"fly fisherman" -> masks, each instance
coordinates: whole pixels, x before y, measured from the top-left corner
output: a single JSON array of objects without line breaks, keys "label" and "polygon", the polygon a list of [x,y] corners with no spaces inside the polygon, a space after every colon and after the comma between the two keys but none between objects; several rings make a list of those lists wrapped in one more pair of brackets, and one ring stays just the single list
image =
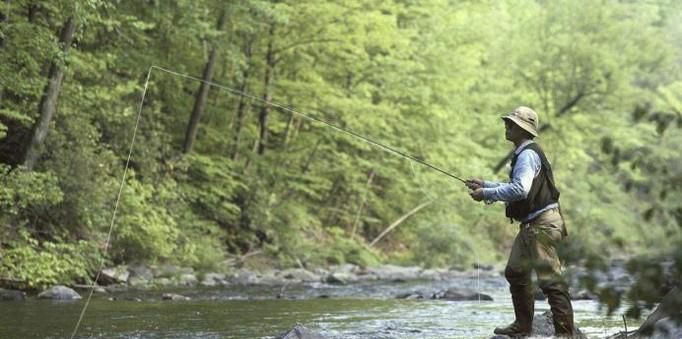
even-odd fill
[{"label": "fly fisherman", "polygon": [[520,222],[519,231],[514,241],[505,271],[505,276],[510,285],[510,289],[516,320],[508,326],[494,329],[494,333],[515,337],[531,335],[534,310],[534,299],[531,281],[531,272],[535,270],[540,287],[547,298],[553,315],[553,322],[556,335],[562,337],[570,337],[575,334],[572,308],[567,285],[561,275],[561,266],[557,251],[557,244],[568,235],[559,208],[559,192],[556,187],[550,164],[541,148],[533,139],[538,136],[538,114],[530,108],[521,106],[501,118],[505,124],[505,138],[516,146],[511,163],[510,183],[502,183],[473,179],[466,180],[466,186],[471,189],[470,196],[476,201],[485,201],[489,203],[496,201],[506,201],[506,216]]}]

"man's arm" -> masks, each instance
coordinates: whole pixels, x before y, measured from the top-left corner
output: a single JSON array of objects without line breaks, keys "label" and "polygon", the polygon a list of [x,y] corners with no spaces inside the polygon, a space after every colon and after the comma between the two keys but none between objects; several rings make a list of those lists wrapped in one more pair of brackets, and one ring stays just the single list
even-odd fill
[{"label": "man's arm", "polygon": [[484,184],[483,193],[484,200],[489,201],[518,201],[526,198],[531,188],[533,180],[539,172],[541,165],[540,157],[532,150],[523,150],[518,157],[513,172],[513,176],[510,183],[501,183],[492,187],[486,187]]}]

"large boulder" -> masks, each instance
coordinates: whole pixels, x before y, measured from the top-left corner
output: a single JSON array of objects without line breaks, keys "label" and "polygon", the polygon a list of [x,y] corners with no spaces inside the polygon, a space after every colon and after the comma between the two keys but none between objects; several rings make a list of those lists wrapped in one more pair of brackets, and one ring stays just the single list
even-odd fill
[{"label": "large boulder", "polygon": [[61,285],[56,285],[40,293],[37,297],[40,299],[65,300],[74,300],[81,299],[80,295],[72,289]]},{"label": "large boulder", "polygon": [[[554,328],[552,320],[552,315],[551,311],[546,311],[541,314],[535,314],[533,320],[533,328],[531,333],[531,337],[536,338],[536,337],[541,338],[545,337],[550,338],[554,336]],[[573,338],[577,339],[580,338],[586,338],[582,332],[576,327],[576,334]],[[496,335],[490,338],[493,339],[508,339],[511,337],[504,335]]]},{"label": "large boulder", "polygon": [[6,289],[0,288],[0,301],[21,301],[26,299],[26,293],[22,291]]},{"label": "large boulder", "polygon": [[313,331],[301,325],[296,325],[294,328],[277,337],[277,339],[325,339],[325,337],[320,334]]}]

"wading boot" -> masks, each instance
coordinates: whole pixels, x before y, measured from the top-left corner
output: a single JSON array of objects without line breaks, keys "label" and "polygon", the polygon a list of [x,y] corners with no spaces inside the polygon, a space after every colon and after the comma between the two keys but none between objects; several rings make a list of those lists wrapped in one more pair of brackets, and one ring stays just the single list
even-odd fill
[{"label": "wading boot", "polygon": [[532,323],[534,311],[534,300],[529,288],[531,286],[512,286],[510,287],[516,320],[511,324],[502,328],[494,328],[494,334],[505,335],[516,338],[529,336],[532,330]]},{"label": "wading boot", "polygon": [[553,323],[555,330],[555,335],[559,338],[572,338],[576,335],[575,331],[572,306],[567,286],[561,283],[555,283],[543,288],[543,292],[547,297],[553,317]]}]

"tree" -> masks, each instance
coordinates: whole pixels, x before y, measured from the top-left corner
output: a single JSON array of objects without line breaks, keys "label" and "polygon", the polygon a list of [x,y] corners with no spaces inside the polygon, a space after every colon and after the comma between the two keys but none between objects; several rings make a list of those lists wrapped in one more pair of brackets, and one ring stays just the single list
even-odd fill
[{"label": "tree", "polygon": [[[49,129],[49,125],[52,120],[57,109],[57,102],[59,94],[61,90],[64,76],[64,68],[63,61],[55,59],[50,65],[48,77],[48,81],[41,99],[39,114],[39,118],[33,125],[31,138],[25,150],[23,166],[28,170],[32,170],[40,156],[41,148]],[[62,52],[66,55],[73,41],[73,36],[76,29],[75,17],[68,17],[64,23],[59,37],[59,41],[62,46]]]}]

